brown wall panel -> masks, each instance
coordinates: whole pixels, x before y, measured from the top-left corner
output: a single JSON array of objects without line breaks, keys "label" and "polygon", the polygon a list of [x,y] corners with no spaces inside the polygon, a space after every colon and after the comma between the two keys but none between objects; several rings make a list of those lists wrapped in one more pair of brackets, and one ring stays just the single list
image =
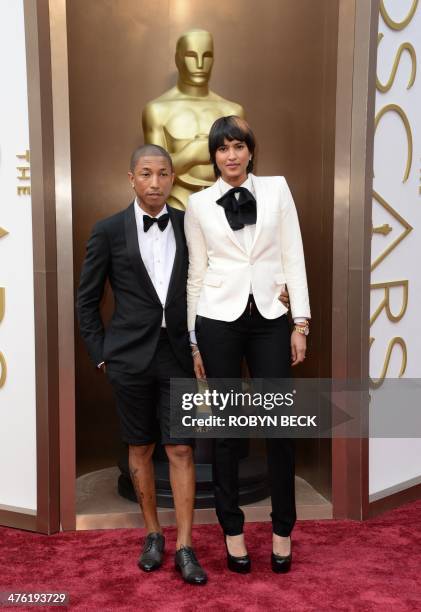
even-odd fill
[{"label": "brown wall panel", "polygon": [[[175,84],[177,76],[174,60],[175,43],[180,34],[193,27],[208,29],[214,35],[215,61],[210,86],[218,94],[242,104],[258,139],[257,174],[285,174],[291,188],[300,214],[309,277],[310,295],[313,317],[310,355],[298,376],[331,376],[331,287],[336,59],[338,7],[336,0],[233,0],[229,3],[212,0],[164,0],[156,4],[145,0],[71,0],[67,3],[74,237],[75,279],[77,283],[90,229],[96,221],[125,207],[132,197],[125,175],[131,150],[143,141],[140,118],[143,106]],[[76,341],[77,429],[79,461],[88,458],[91,463],[107,454],[111,457],[118,447],[118,433],[110,389],[89,363],[78,335]],[[297,463],[310,479],[312,473],[323,490],[329,490],[330,443],[307,443]],[[104,310],[109,313],[111,306],[109,299]],[[314,458],[310,465],[304,455]]]}]

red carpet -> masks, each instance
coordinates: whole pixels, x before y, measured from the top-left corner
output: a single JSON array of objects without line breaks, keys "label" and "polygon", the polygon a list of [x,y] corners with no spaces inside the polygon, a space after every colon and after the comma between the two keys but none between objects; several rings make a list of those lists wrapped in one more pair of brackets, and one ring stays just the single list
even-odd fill
[{"label": "red carpet", "polygon": [[[195,548],[209,574],[209,583],[203,587],[193,587],[183,584],[173,569],[174,528],[166,528],[167,554],[164,567],[152,574],[144,574],[137,569],[136,562],[139,550],[140,532],[134,529],[104,531],[63,533],[48,537],[10,529],[0,529],[0,591],[68,591],[71,599],[70,610],[126,610],[191,612],[196,610],[254,612],[266,610],[300,611],[394,611],[421,610],[421,500],[362,523],[350,521],[304,521],[297,524],[293,539],[294,567],[288,575],[274,575],[269,566],[271,530],[269,523],[247,525],[246,535],[253,566],[252,573],[244,576],[232,574],[226,570],[222,537],[218,526],[197,526],[194,532]],[[43,611],[61,608],[41,607]]]}]

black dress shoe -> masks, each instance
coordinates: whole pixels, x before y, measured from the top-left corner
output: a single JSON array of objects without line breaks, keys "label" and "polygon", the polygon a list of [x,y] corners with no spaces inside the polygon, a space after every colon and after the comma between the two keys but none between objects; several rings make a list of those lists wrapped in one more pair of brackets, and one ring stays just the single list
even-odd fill
[{"label": "black dress shoe", "polygon": [[278,555],[272,552],[271,559],[271,563],[272,571],[276,573],[286,573],[290,571],[292,560],[292,550],[289,555],[284,556]]},{"label": "black dress shoe", "polygon": [[247,554],[243,556],[238,557],[234,556],[229,553],[226,538],[224,537],[225,544],[227,557],[227,566],[230,571],[243,574],[251,572],[251,563],[250,558]]},{"label": "black dress shoe", "polygon": [[175,555],[175,569],[180,572],[185,582],[196,585],[204,585],[207,581],[207,575],[200,565],[192,548],[190,547],[183,547],[177,551]]},{"label": "black dress shoe", "polygon": [[149,572],[157,569],[161,566],[163,558],[165,543],[165,538],[161,533],[153,532],[146,536],[142,552],[138,562],[138,567],[144,571]]}]

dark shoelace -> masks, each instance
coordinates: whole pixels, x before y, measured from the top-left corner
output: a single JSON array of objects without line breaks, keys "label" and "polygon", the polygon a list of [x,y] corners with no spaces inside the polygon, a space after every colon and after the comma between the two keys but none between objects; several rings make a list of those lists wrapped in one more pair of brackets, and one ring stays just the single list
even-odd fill
[{"label": "dark shoelace", "polygon": [[199,562],[198,561],[192,548],[187,547],[183,547],[177,551],[177,554],[181,553],[182,558],[182,562],[179,564],[183,567],[185,567],[189,562],[193,564],[193,565],[200,566]]},{"label": "dark shoelace", "polygon": [[157,538],[147,537],[144,545],[142,554],[149,553],[154,543],[156,543],[158,547],[159,545],[159,541]]}]

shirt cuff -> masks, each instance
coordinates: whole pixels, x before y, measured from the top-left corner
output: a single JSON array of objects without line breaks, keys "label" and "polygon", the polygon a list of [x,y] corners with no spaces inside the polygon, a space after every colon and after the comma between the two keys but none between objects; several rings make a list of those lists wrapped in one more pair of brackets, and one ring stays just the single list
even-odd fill
[{"label": "shirt cuff", "polygon": [[196,334],[194,330],[190,331],[189,330],[190,343],[193,344],[197,345],[197,343]]},{"label": "shirt cuff", "polygon": [[294,317],[294,323],[305,323],[307,322],[307,318],[303,317]]}]

